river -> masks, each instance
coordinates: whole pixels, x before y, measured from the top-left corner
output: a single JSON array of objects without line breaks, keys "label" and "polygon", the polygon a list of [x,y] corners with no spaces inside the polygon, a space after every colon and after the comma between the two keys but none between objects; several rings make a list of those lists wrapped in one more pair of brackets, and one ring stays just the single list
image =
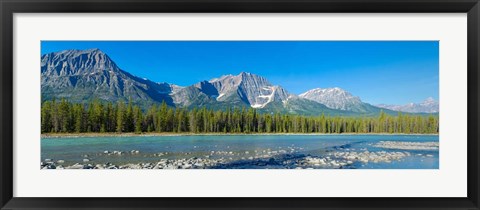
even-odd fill
[{"label": "river", "polygon": [[184,135],[177,136],[137,136],[115,137],[65,137],[41,138],[41,168],[71,169],[69,168],[122,169],[254,169],[384,169],[439,169],[439,135]]}]

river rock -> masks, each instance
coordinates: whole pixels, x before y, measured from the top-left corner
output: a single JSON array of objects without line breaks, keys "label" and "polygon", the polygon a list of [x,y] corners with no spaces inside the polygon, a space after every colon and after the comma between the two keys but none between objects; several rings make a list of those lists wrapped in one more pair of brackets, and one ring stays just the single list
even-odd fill
[{"label": "river rock", "polygon": [[65,167],[67,169],[82,169],[85,167],[81,164],[77,163],[71,166]]}]

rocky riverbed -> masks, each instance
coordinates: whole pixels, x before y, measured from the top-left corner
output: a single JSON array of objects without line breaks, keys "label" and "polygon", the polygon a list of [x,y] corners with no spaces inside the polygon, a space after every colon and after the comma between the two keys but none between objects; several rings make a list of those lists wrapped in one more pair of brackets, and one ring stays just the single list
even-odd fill
[{"label": "rocky riverbed", "polygon": [[439,151],[438,136],[408,135],[330,135],[285,135],[267,136],[260,135],[238,136],[192,136],[124,137],[120,138],[110,137],[47,138],[42,140],[41,161],[41,169],[345,169],[437,169],[439,164]]},{"label": "rocky riverbed", "polygon": [[375,147],[387,149],[392,149],[411,150],[439,150],[439,142],[408,142],[388,141],[381,141],[374,145],[374,147]]},{"label": "rocky riverbed", "polygon": [[[47,159],[41,162],[41,169],[248,169],[262,168],[291,169],[314,169],[319,168],[329,169],[356,168],[360,165],[370,163],[389,163],[393,161],[398,161],[413,155],[409,152],[391,151],[370,151],[366,150],[360,151],[353,151],[348,149],[337,151],[332,151],[322,155],[315,155],[296,153],[289,153],[285,150],[279,151],[265,151],[264,155],[262,150],[260,154],[255,154],[249,157],[246,151],[248,157],[243,157],[234,159],[228,155],[235,156],[237,153],[221,151],[213,152],[211,154],[220,153],[227,156],[214,158],[210,157],[197,157],[173,159],[161,158],[164,154],[154,154],[158,157],[158,161],[152,162],[131,163],[119,165],[108,163],[96,163],[88,159],[84,159],[83,163],[77,163],[67,166],[63,164],[66,161]],[[107,155],[118,155],[127,154],[117,151],[112,152],[103,152]],[[133,150],[131,154],[139,154],[140,151]],[[431,157],[428,155],[422,155],[425,157]]]}]

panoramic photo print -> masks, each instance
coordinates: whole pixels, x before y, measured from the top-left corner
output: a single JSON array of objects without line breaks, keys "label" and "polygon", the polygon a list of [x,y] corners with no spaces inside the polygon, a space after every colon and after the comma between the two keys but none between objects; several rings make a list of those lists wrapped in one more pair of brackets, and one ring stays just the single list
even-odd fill
[{"label": "panoramic photo print", "polygon": [[41,146],[40,169],[46,169],[439,169],[439,45],[438,41],[41,41]]}]

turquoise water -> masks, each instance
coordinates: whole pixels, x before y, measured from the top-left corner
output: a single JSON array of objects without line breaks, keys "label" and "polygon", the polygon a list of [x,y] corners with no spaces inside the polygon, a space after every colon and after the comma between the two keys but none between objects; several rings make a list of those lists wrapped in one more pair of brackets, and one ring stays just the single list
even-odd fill
[{"label": "turquoise water", "polygon": [[[206,136],[144,136],[122,137],[79,137],[57,138],[41,138],[41,160],[49,159],[58,160],[64,160],[63,165],[71,165],[82,162],[87,157],[90,164],[103,164],[107,162],[118,165],[131,163],[135,164],[142,163],[154,163],[162,159],[176,160],[195,157],[207,159],[214,159],[223,158],[229,161],[242,164],[227,165],[223,168],[296,168],[292,166],[282,166],[281,162],[293,157],[289,155],[322,157],[333,152],[360,152],[365,151],[376,152],[380,151],[391,152],[407,152],[412,155],[401,159],[389,162],[379,162],[357,163],[351,164],[349,168],[370,169],[439,169],[439,150],[411,150],[379,148],[374,145],[381,141],[416,142],[438,142],[438,135],[295,135],[232,135]],[[257,165],[253,164],[256,159],[267,157],[283,160],[271,165],[267,164]],[[112,151],[120,151],[122,155],[113,155]]]}]

